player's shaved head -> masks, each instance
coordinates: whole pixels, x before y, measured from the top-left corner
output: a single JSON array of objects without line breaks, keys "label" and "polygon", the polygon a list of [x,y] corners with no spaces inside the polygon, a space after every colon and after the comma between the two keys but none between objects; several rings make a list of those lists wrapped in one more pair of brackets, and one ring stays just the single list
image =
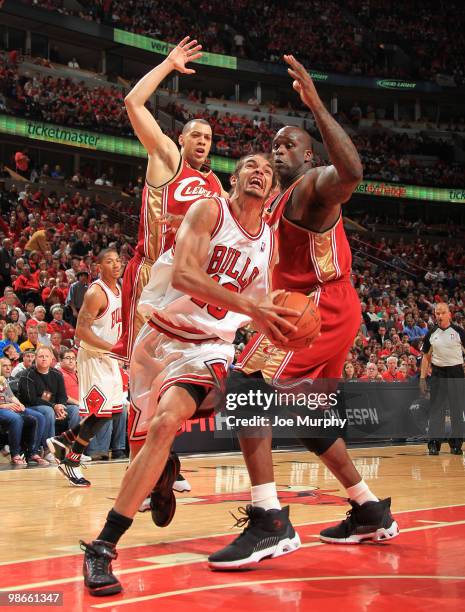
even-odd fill
[{"label": "player's shaved head", "polygon": [[189,121],[185,124],[183,128],[182,133],[184,136],[190,132],[195,129],[196,125],[200,124],[206,126],[211,129],[211,128],[210,124],[205,120],[200,118],[198,119],[193,119]]},{"label": "player's shaved head", "polygon": [[313,142],[312,138],[308,132],[302,128],[295,126],[285,126],[278,131],[273,139],[276,140],[279,136],[283,136],[298,141],[305,149],[309,150],[313,150]]}]

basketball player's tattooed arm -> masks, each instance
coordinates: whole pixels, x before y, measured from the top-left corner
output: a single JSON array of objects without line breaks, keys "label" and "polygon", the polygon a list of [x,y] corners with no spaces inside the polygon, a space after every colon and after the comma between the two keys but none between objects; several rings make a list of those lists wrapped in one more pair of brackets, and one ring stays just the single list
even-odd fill
[{"label": "basketball player's tattooed arm", "polygon": [[363,167],[357,151],[349,136],[331,115],[324,105],[317,92],[311,77],[304,67],[290,54],[283,57],[289,66],[288,71],[290,76],[294,79],[293,86],[300,96],[302,100],[312,112],[330,158],[332,165],[325,167],[315,168],[316,172],[309,174],[314,177],[309,186],[312,192],[314,201],[327,207],[339,205],[347,201],[363,177]]},{"label": "basketball player's tattooed arm", "polygon": [[100,338],[92,331],[91,327],[95,319],[104,311],[107,306],[107,298],[103,290],[96,284],[89,288],[85,294],[83,303],[79,313],[76,328],[76,337],[97,350],[106,351],[111,351],[112,344]]},{"label": "basketball player's tattooed arm", "polygon": [[125,98],[125,105],[133,130],[148,153],[147,180],[154,186],[162,184],[171,178],[178,168],[180,155],[177,145],[163,133],[154,117],[145,105],[162,81],[174,70],[186,74],[194,74],[195,70],[185,67],[187,63],[201,57],[200,48],[196,40],[189,41],[189,37],[186,37],[175,47],[164,61],[149,72],[135,85]]},{"label": "basketball player's tattooed arm", "polygon": [[296,327],[279,315],[297,315],[297,311],[272,304],[273,300],[280,290],[256,301],[240,294],[226,289],[212,279],[203,269],[208,256],[211,238],[218,219],[218,209],[215,200],[205,199],[198,201],[190,207],[177,233],[175,252],[173,266],[172,284],[174,288],[202,301],[225,309],[243,314],[253,320],[255,329],[263,333],[277,346],[285,346],[288,341],[280,329],[296,331]]}]

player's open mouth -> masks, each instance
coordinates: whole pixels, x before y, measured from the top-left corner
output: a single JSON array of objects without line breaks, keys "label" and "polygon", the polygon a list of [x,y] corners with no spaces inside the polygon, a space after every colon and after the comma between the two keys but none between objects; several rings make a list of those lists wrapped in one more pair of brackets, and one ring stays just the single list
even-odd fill
[{"label": "player's open mouth", "polygon": [[198,155],[204,155],[205,153],[205,149],[197,148],[199,149],[195,149],[195,153]]},{"label": "player's open mouth", "polygon": [[263,184],[262,180],[257,177],[255,177],[251,179],[249,184],[252,186],[255,186],[260,188],[263,189]]}]

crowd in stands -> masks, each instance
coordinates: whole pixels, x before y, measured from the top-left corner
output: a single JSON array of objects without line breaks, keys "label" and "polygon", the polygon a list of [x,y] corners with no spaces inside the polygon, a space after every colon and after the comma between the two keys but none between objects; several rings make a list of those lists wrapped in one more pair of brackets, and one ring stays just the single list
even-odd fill
[{"label": "crowd in stands", "polygon": [[[98,201],[74,191],[60,198],[53,192],[46,195],[42,187],[23,185],[19,189],[14,185],[0,193],[1,204],[0,233],[3,237],[0,250],[0,356],[2,371],[0,382],[0,424],[8,424],[11,459],[14,465],[25,466],[29,463],[47,465],[53,461],[45,446],[45,439],[53,435],[60,422],[75,424],[79,420],[76,404],[76,389],[70,391],[63,386],[57,365],[63,369],[70,363],[75,371],[75,362],[71,363],[71,355],[75,354],[74,340],[76,319],[89,283],[97,278],[96,256],[100,250],[112,244],[117,246],[124,262],[131,257],[131,249],[118,223],[112,223],[98,205]],[[32,393],[28,377],[37,370],[43,375],[52,376],[56,396],[51,398]],[[29,433],[24,446],[19,449],[24,426]],[[120,434],[115,451],[124,449],[125,439],[121,445]],[[111,440],[111,430],[101,434]],[[32,412],[42,412],[42,419]],[[3,364],[8,367],[3,373]]]},{"label": "crowd in stands", "polygon": [[[420,185],[460,187],[464,185],[465,168],[463,164],[449,161],[453,155],[453,148],[443,142],[420,135],[410,136],[405,133],[397,133],[385,130],[356,133],[353,137],[353,141],[358,151],[364,166],[364,178],[371,179],[407,183]],[[432,158],[425,163],[420,164],[415,156],[431,156]]]},{"label": "crowd in stands", "polygon": [[350,240],[354,256],[353,277],[362,305],[362,323],[344,368],[344,377],[372,381],[403,381],[414,380],[419,377],[422,340],[435,323],[434,306],[439,302],[447,303],[453,315],[452,322],[465,328],[465,249],[462,242],[454,245],[448,240],[426,241],[420,238],[408,243],[402,239],[390,239],[364,240],[355,234]]},{"label": "crowd in stands", "polygon": [[[341,5],[335,1],[312,0],[297,0],[291,4],[284,0],[257,0],[252,3],[242,0],[226,3],[219,0],[198,0],[187,4],[178,0],[169,3],[147,0],[81,0],[81,10],[66,9],[60,0],[49,0],[40,3],[36,0],[23,0],[23,2],[117,27],[171,42],[178,42],[187,32],[200,39],[206,50],[271,62],[282,61],[283,52],[298,52],[301,59],[314,69],[345,73],[402,78],[415,77],[430,80],[439,73],[453,75],[457,82],[462,82],[465,76],[464,61],[465,54],[464,17],[458,0],[448,3],[446,11],[441,3],[424,0],[401,4],[383,0],[350,0],[341,10]],[[409,61],[398,63],[390,62],[387,55],[379,53],[379,42],[395,43],[407,54]]]},{"label": "crowd in stands", "polygon": [[433,0],[416,0],[412,2],[399,3],[391,0],[348,0],[347,6],[357,18],[366,28],[379,33],[389,33],[392,40],[396,42],[408,53],[412,51],[415,59],[418,76],[426,80],[437,74],[454,75],[456,83],[463,83],[465,79],[465,38],[464,34],[465,20],[461,3],[456,0],[448,1],[447,5]]},{"label": "crowd in stands", "polygon": [[[410,136],[406,134],[381,129],[374,131],[359,131],[352,137],[364,165],[364,178],[393,182],[402,182],[420,185],[432,185],[458,187],[464,186],[464,164],[455,164],[447,160],[452,157],[453,152],[447,144],[423,135]],[[195,118],[202,118],[208,121],[212,127],[213,133],[212,153],[228,157],[238,158],[252,151],[271,151],[271,143],[274,135],[281,125],[276,123],[271,124],[262,116],[256,115],[252,120],[243,115],[227,112],[223,114],[206,110],[193,112],[182,104],[172,102],[163,109],[183,123]],[[419,165],[415,158],[416,155],[432,157],[423,165]],[[322,160],[316,156],[315,165],[321,165]],[[318,139],[319,135],[312,129],[312,135]]]},{"label": "crowd in stands", "polygon": [[[48,122],[134,137],[124,105],[124,92],[113,86],[89,88],[82,82],[75,82],[71,79],[46,76],[23,77],[6,60],[0,56],[0,76],[4,76],[0,89],[1,94],[0,103],[6,112]],[[432,186],[462,187],[464,182],[464,164],[453,163],[453,148],[444,142],[432,139],[422,134],[409,135],[386,130],[375,120],[374,129],[357,131],[353,138],[364,165],[364,176],[368,179]],[[273,136],[280,124],[273,122],[273,115],[257,115],[252,119],[237,113],[202,110],[196,111],[181,103],[172,101],[163,109],[183,124],[193,118],[203,118],[210,122],[213,132],[212,153],[236,159],[252,151],[270,150]],[[361,113],[356,112],[359,107],[355,102],[349,117],[341,113],[336,118],[343,124],[349,121],[356,128]],[[105,175],[96,184],[112,185],[114,177]],[[420,165],[415,158],[416,155],[430,155],[431,159]],[[60,178],[60,167],[50,170],[51,175]],[[129,195],[137,188],[137,184],[128,186]],[[178,134],[170,131],[170,135],[176,140]],[[319,134],[313,130],[312,135],[319,139]],[[315,163],[320,164],[321,160],[316,158]],[[192,91],[188,97],[193,100]]]},{"label": "crowd in stands", "polygon": [[20,75],[16,69],[7,63],[4,58],[0,58],[0,67],[1,91],[0,106],[12,114],[36,120],[115,134],[121,136],[134,136],[124,105],[124,93],[121,89],[111,86],[88,87],[83,81],[79,82],[66,78],[38,75],[31,78]]}]

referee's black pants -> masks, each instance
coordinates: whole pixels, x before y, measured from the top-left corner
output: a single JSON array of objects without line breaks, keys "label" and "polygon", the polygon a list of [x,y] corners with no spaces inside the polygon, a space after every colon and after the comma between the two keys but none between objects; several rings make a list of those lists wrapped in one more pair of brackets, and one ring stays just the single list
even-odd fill
[{"label": "referee's black pants", "polygon": [[440,440],[446,438],[445,431],[445,415],[447,402],[449,407],[451,422],[451,428],[450,445],[456,447],[461,447],[464,435],[465,405],[465,380],[463,366],[461,365],[441,367],[432,365],[429,430],[429,436],[430,440]]}]

